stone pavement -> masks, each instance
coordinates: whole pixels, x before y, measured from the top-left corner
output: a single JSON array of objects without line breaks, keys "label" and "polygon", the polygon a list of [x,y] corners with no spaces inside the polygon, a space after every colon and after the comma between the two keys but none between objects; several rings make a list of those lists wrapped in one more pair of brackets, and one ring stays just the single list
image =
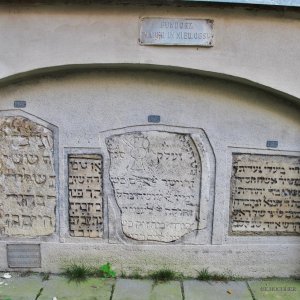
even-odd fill
[{"label": "stone pavement", "polygon": [[233,300],[300,300],[300,280],[282,279],[256,280],[223,282],[211,281],[183,280],[183,282],[177,281],[172,281],[164,283],[155,283],[151,280],[111,279],[107,279],[91,278],[82,282],[70,282],[64,277],[52,274],[48,280],[43,281],[41,276],[37,275],[32,275],[25,277],[18,277],[12,273],[13,277],[9,279],[0,279],[0,300],[60,300],[64,299],[83,300],[155,300],[159,299],[166,300],[224,300],[228,299]]}]

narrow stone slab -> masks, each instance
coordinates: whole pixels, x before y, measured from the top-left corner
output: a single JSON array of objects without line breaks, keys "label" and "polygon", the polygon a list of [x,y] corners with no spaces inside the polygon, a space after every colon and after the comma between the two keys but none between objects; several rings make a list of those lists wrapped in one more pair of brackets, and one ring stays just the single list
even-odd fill
[{"label": "narrow stone slab", "polygon": [[231,281],[229,282],[204,281],[189,280],[183,283],[184,286],[185,300],[223,300],[227,299],[234,300],[252,300],[252,297],[248,288],[246,282]]},{"label": "narrow stone slab", "polygon": [[114,280],[110,279],[91,278],[85,281],[77,283],[75,282],[70,282],[64,277],[51,275],[49,280],[45,281],[42,281],[41,277],[37,275],[33,275],[26,277],[14,277],[10,279],[0,279],[0,282],[4,282],[0,286],[0,299],[15,299],[22,300],[35,299],[42,287],[41,294],[38,299],[41,300],[48,300],[53,298],[69,300],[109,300],[111,295]]},{"label": "narrow stone slab", "polygon": [[3,282],[0,285],[0,299],[16,299],[20,300],[35,299],[37,295],[41,288],[44,288],[45,284],[42,280],[40,276],[34,275],[29,276],[31,277],[14,277],[14,274],[13,277],[9,279],[4,279],[0,278],[0,282]]},{"label": "narrow stone slab", "polygon": [[176,281],[172,281],[170,282],[162,283],[158,283],[154,285],[151,293],[150,300],[162,300],[160,299],[169,300],[183,300],[182,295],[180,282]]},{"label": "narrow stone slab", "polygon": [[112,299],[115,300],[149,300],[150,298],[151,293],[153,285],[153,281],[149,280],[137,280],[121,279],[117,279]]},{"label": "narrow stone slab", "polygon": [[87,300],[109,300],[111,295],[112,289],[114,283],[113,279],[90,278],[84,281],[78,283],[73,281],[69,281],[65,277],[57,276],[51,276],[47,282],[41,296],[40,295],[39,300],[48,300],[54,297],[58,299]]},{"label": "narrow stone slab", "polygon": [[296,300],[300,299],[300,280],[283,279],[279,280],[277,279],[275,280],[253,280],[248,282],[251,290],[256,300],[274,300],[272,299],[281,300]]}]

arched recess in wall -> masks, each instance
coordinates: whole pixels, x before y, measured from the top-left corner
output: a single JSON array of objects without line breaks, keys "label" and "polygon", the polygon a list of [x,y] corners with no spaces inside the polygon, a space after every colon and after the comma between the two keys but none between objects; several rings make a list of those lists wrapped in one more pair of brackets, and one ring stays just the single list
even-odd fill
[{"label": "arched recess in wall", "polygon": [[91,71],[118,70],[137,70],[165,72],[185,74],[221,79],[232,82],[236,82],[245,85],[255,87],[279,96],[287,100],[298,104],[300,103],[300,99],[276,89],[263,85],[256,81],[252,81],[244,78],[230,75],[224,73],[220,73],[180,67],[175,66],[171,66],[147,64],[96,64],[85,64],[59,65],[30,70],[26,72],[18,73],[0,79],[0,87],[8,85],[12,83],[20,82],[28,79],[37,78],[45,76],[55,76],[59,74],[65,74],[77,72]]},{"label": "arched recess in wall", "polygon": [[[103,227],[103,233],[98,231],[77,233],[87,237],[101,237],[127,243],[134,241],[169,242],[192,244],[225,243],[231,239],[230,234],[234,231],[230,222],[230,203],[233,154],[242,153],[261,155],[272,154],[286,155],[299,151],[299,100],[267,87],[239,78],[186,69],[170,68],[148,65],[83,65],[57,66],[16,75],[2,80],[0,90],[0,110],[14,109],[14,100],[23,100],[27,102],[23,110],[59,127],[59,144],[60,174],[68,174],[69,154],[74,159],[84,159],[90,155],[99,164],[99,153],[104,159],[104,165],[109,171],[109,161],[114,150],[108,146],[107,138],[125,149],[119,136],[131,138],[142,147],[148,147],[149,142],[158,143],[164,139],[169,142],[164,147],[178,149],[178,140],[185,142],[184,147],[194,142],[196,146],[189,153],[199,152],[200,156],[190,165],[207,160],[207,165],[196,172],[197,177],[201,173],[201,181],[190,196],[192,198],[199,193],[205,196],[202,202],[187,202],[199,208],[201,212],[180,207],[182,214],[190,214],[198,222],[188,223],[190,228],[183,228],[182,233],[177,237],[172,230],[159,237],[146,231],[140,232],[132,231],[132,222],[142,220],[133,219],[130,213],[125,216],[122,224],[117,225],[116,221],[121,219],[119,208],[125,203],[117,204],[113,198],[117,189],[110,181],[113,171],[103,177],[105,188],[112,200],[104,199],[104,215],[107,215],[106,208],[110,205],[113,214],[101,224],[102,215],[96,216],[100,219],[98,229]],[[63,238],[72,239],[77,229],[70,231],[71,225],[67,203],[68,192],[61,190],[60,217],[61,229],[59,233]],[[194,172],[185,165],[180,168],[164,168],[170,170],[177,180],[187,180],[187,174]],[[157,155],[157,161],[163,160],[161,154],[176,160],[182,153],[166,151],[162,152],[152,149]],[[169,173],[162,173],[170,177],[161,179],[165,186],[174,182]],[[148,118],[151,114],[160,117],[160,123],[152,124]],[[279,146],[271,149],[266,145],[269,140],[278,142]],[[117,168],[123,164],[115,160],[116,173],[124,173]],[[131,157],[141,155],[131,154],[130,146],[124,153]],[[230,240],[233,242],[243,239],[243,231],[240,236]],[[166,135],[155,135],[152,131],[164,131]],[[104,132],[108,134],[102,141],[100,135]],[[136,170],[140,162],[130,167]],[[67,182],[61,182],[61,187],[67,187]],[[138,136],[129,136],[134,132],[139,132]],[[172,192],[165,187],[165,194]],[[207,188],[204,195],[202,186]],[[188,140],[187,135],[192,136],[192,140]],[[107,233],[107,227],[113,230]],[[217,163],[212,162],[212,155]]]}]

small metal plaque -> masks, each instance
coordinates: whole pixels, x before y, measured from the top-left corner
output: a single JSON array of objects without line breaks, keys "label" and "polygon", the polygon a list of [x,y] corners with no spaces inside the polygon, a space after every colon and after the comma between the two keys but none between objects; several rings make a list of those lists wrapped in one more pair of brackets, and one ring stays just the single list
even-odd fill
[{"label": "small metal plaque", "polygon": [[190,46],[194,46],[213,47],[213,20],[205,19],[176,19],[154,18],[142,18],[140,21],[140,34],[139,41],[140,45],[167,45]]},{"label": "small metal plaque", "polygon": [[25,108],[26,106],[26,101],[22,100],[18,100],[14,101],[14,107],[17,108]]},{"label": "small metal plaque", "polygon": [[41,261],[40,244],[8,244],[7,247],[7,256],[8,266],[11,268],[40,268],[41,266]]},{"label": "small metal plaque", "polygon": [[278,146],[278,141],[274,141],[268,140],[266,143],[266,147],[273,148],[277,148]]},{"label": "small metal plaque", "polygon": [[158,115],[149,115],[148,118],[148,122],[151,123],[160,123],[160,116]]}]

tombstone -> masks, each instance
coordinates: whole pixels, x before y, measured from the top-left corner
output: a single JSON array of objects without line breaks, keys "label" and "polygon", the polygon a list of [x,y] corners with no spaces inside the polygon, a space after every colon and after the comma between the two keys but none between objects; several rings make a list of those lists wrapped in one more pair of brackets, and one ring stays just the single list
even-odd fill
[{"label": "tombstone", "polygon": [[73,154],[68,156],[68,174],[69,182],[68,180],[69,194],[69,216],[70,236],[77,237],[88,237],[93,238],[98,237],[102,237],[103,231],[103,202],[102,179],[102,159],[101,155],[95,154]]},{"label": "tombstone", "polygon": [[300,192],[299,188],[300,184],[300,158],[291,156],[273,155],[245,154],[233,154],[233,160],[231,186],[231,198],[230,227],[231,233],[235,235],[300,235]]},{"label": "tombstone", "polygon": [[45,236],[53,234],[55,230],[56,218],[55,212],[56,202],[56,177],[54,165],[54,145],[53,132],[49,129],[27,118],[20,116],[8,116],[0,118],[0,216],[0,235],[3,237],[21,236],[30,237]]},{"label": "tombstone", "polygon": [[205,134],[200,130],[189,129],[183,130],[179,128],[159,125],[151,125],[153,126],[129,128],[125,130],[106,132],[101,135],[101,143],[106,149],[104,158],[107,162],[104,166],[104,177],[110,180],[106,183],[110,188],[108,192],[110,215],[110,239],[121,237],[122,242],[157,242],[168,243],[172,242],[183,243],[206,243],[211,233],[211,209],[213,204],[211,190],[213,177],[214,163],[213,155]]}]

